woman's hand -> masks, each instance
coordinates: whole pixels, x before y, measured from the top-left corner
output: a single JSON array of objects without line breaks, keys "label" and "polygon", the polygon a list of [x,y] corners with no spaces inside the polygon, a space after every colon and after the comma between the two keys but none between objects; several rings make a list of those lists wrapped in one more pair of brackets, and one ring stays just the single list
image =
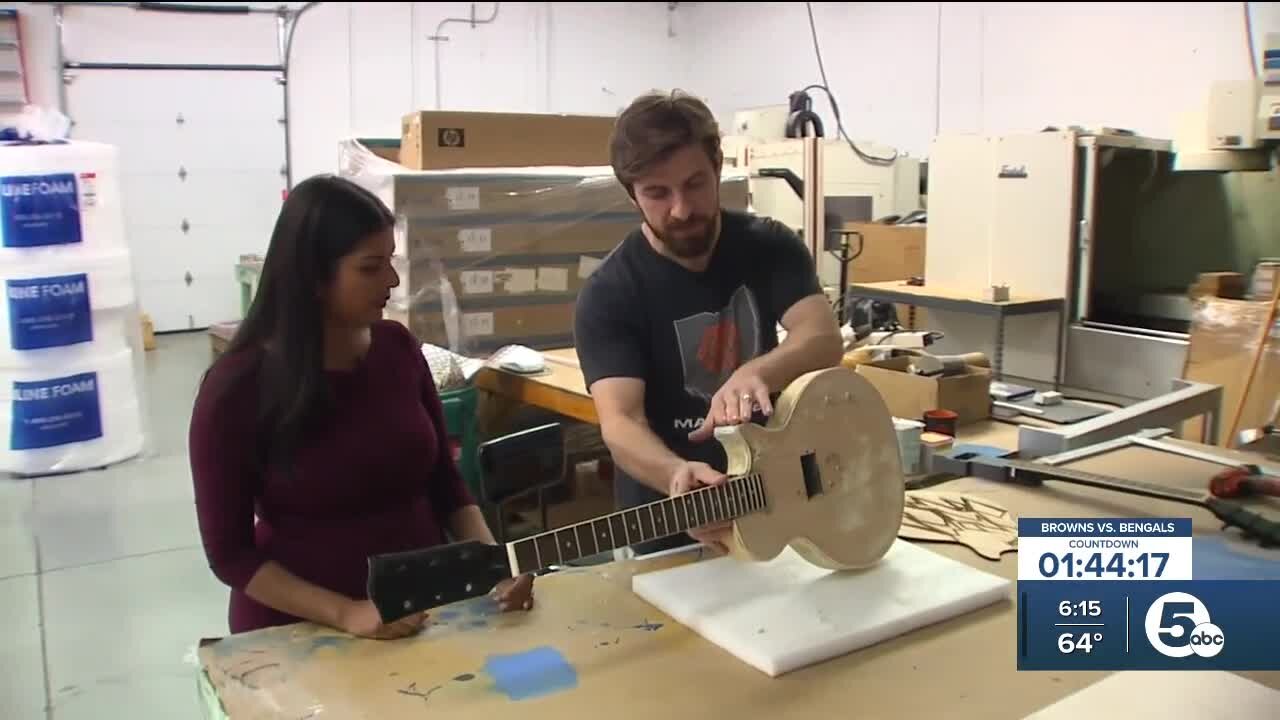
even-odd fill
[{"label": "woman's hand", "polygon": [[515,610],[530,610],[533,606],[533,597],[532,593],[534,577],[532,574],[523,574],[516,578],[503,580],[497,584],[491,594],[497,601],[501,612],[507,612]]},{"label": "woman's hand", "polygon": [[373,602],[366,600],[354,600],[346,602],[339,613],[339,629],[356,636],[373,639],[388,640],[406,637],[417,633],[423,626],[429,615],[425,612],[415,613],[391,623],[385,623]]}]

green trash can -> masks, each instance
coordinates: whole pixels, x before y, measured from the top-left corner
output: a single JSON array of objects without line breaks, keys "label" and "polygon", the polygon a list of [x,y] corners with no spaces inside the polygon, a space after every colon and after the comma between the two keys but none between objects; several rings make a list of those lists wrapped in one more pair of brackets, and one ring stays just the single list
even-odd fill
[{"label": "green trash can", "polygon": [[440,393],[447,432],[451,443],[451,451],[467,486],[478,499],[480,493],[477,458],[478,431],[477,422],[477,390],[473,385]]}]

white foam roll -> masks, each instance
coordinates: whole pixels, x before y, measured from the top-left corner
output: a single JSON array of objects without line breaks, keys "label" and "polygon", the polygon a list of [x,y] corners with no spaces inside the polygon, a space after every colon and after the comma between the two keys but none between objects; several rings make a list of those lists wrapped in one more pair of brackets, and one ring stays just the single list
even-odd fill
[{"label": "white foam roll", "polygon": [[0,372],[37,369],[68,364],[91,362],[96,358],[113,355],[122,351],[141,350],[141,320],[136,305],[92,311],[89,315],[93,334],[91,341],[61,346],[52,346],[39,349],[12,350],[10,328],[5,320],[0,321],[0,341]]},{"label": "white foam roll", "polygon": [[125,348],[134,331],[126,315],[136,315],[135,290],[128,251],[121,249],[79,254],[42,257],[39,261],[0,266],[0,358],[0,367],[17,368],[35,363],[56,362],[86,354],[105,354]]},{"label": "white foam roll", "polygon": [[34,370],[0,371],[0,472],[33,475],[69,472],[106,466],[136,456],[144,447],[143,413],[136,388],[132,350],[127,350],[108,355]]},{"label": "white foam roll", "polygon": [[118,151],[114,146],[101,143],[75,141],[66,143],[39,145],[16,143],[0,143],[0,265],[38,255],[84,249],[127,248],[120,185]]}]

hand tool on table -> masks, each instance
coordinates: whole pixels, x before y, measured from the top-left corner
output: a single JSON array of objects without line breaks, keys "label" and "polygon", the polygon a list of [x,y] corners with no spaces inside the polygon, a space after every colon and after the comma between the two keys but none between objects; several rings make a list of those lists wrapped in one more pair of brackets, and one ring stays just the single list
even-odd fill
[{"label": "hand tool on table", "polygon": [[1242,467],[1228,468],[1215,475],[1210,481],[1210,493],[1219,498],[1235,498],[1261,495],[1280,497],[1280,478],[1263,474],[1257,466],[1247,465]]}]

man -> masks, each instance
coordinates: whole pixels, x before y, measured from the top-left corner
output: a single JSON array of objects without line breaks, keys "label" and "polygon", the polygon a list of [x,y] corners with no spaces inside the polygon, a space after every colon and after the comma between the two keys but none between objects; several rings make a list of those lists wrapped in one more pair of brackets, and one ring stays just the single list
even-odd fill
[{"label": "man", "polygon": [[[772,411],[772,399],[802,373],[839,364],[843,347],[834,315],[820,287],[811,255],[796,234],[776,221],[720,208],[719,194],[722,159],[718,126],[708,108],[697,99],[679,93],[642,95],[619,116],[611,142],[611,164],[644,219],[597,268],[580,291],[575,316],[576,349],[616,470],[615,494],[619,508],[632,507],[726,480],[724,450],[713,438],[714,428],[766,418]],[[728,523],[690,531],[694,539],[724,550]],[[690,543],[690,538],[682,535],[662,541],[631,545],[637,555]],[[778,344],[776,328],[779,323],[788,331],[784,342]]]}]

